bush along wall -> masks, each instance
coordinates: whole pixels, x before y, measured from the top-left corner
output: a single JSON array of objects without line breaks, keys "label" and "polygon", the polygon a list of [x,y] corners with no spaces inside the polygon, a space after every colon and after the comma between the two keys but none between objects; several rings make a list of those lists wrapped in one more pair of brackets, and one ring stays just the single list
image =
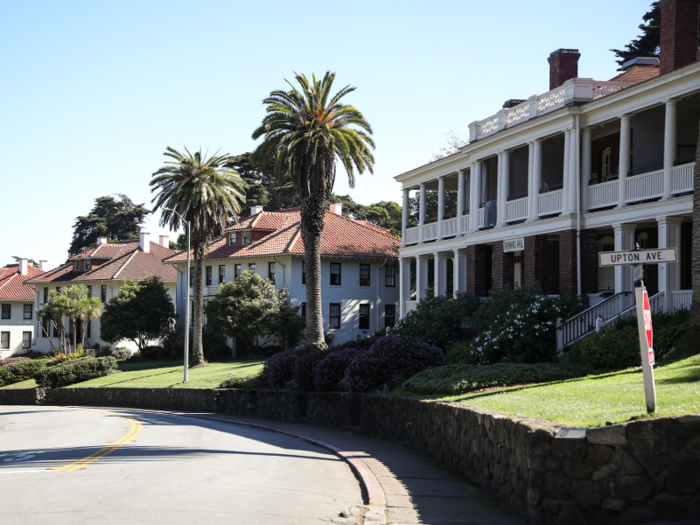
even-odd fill
[{"label": "bush along wall", "polygon": [[38,386],[56,388],[63,387],[95,378],[105,376],[111,374],[116,365],[116,359],[113,357],[104,357],[100,358],[83,358],[67,362],[63,364],[39,370],[34,376]]}]

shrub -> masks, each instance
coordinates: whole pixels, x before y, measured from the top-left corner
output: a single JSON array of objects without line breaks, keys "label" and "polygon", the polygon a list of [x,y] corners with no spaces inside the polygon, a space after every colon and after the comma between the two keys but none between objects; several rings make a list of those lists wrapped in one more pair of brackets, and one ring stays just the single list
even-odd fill
[{"label": "shrub", "polygon": [[[184,324],[179,323],[169,327],[162,336],[160,342],[160,346],[153,346],[144,348],[140,353],[140,357],[147,360],[184,358],[184,354],[185,328]],[[204,325],[202,328],[202,342],[205,359],[218,359],[231,357],[232,349],[226,345],[226,341],[224,336],[215,332]],[[189,345],[190,357],[192,355],[193,341],[193,334],[190,330],[190,345]]]},{"label": "shrub", "polygon": [[56,366],[42,369],[37,372],[34,377],[39,386],[46,387],[57,388],[86,381],[95,378],[105,376],[111,374],[116,365],[116,359],[112,356],[100,358],[86,358],[64,363]]},{"label": "shrub", "polygon": [[656,359],[661,360],[668,357],[673,357],[672,353],[680,340],[686,333],[690,316],[690,310],[686,309],[682,309],[671,313],[667,313],[663,311],[653,315],[652,324],[654,331],[653,345]]},{"label": "shrub", "polygon": [[68,353],[60,353],[59,351],[55,351],[47,353],[44,360],[45,360],[46,366],[54,366],[79,359],[84,357],[84,350]]},{"label": "shrub", "polygon": [[218,388],[227,389],[254,389],[266,386],[261,383],[259,376],[243,376],[241,377],[232,377],[225,380],[220,384]]},{"label": "shrub", "polygon": [[315,387],[314,380],[316,367],[323,359],[329,355],[328,351],[315,348],[312,347],[309,351],[297,357],[292,377],[296,384],[296,389],[304,391],[314,391]]},{"label": "shrub", "polygon": [[24,360],[15,361],[4,366],[0,366],[0,386],[8,385],[27,380],[33,378],[36,373],[46,367],[46,364],[44,360]]},{"label": "shrub", "polygon": [[15,357],[25,357],[31,359],[37,359],[44,358],[46,354],[36,350],[30,349],[24,349],[19,352],[15,354]]},{"label": "shrub", "polygon": [[380,338],[373,344],[369,350],[359,355],[351,362],[346,371],[345,378],[351,391],[356,392],[368,392],[399,374],[405,374],[412,375],[427,367],[444,365],[444,355],[442,350],[426,342],[395,335]]},{"label": "shrub", "polygon": [[110,354],[117,360],[128,360],[131,355],[131,351],[125,347],[121,347],[116,349]]},{"label": "shrub", "polygon": [[347,349],[364,350],[368,350],[375,342],[380,336],[373,334],[366,336],[362,337],[342,343],[329,349],[334,352],[342,351]]},{"label": "shrub", "polygon": [[353,360],[368,349],[345,348],[337,351],[334,348],[332,352],[328,353],[315,367],[314,380],[314,386],[317,391],[333,391],[339,389],[339,382],[344,379],[346,370]]},{"label": "shrub", "polygon": [[472,341],[461,341],[452,344],[446,351],[446,361],[450,364],[464,364],[475,365],[480,364],[483,356],[480,352],[478,352]]},{"label": "shrub", "polygon": [[25,361],[30,359],[27,357],[8,357],[10,358],[0,359],[0,367],[4,366],[11,363]]},{"label": "shrub", "polygon": [[427,297],[418,302],[416,309],[410,312],[391,329],[392,334],[418,338],[428,341],[441,348],[446,348],[451,341],[458,341],[462,339],[463,323],[474,316],[482,301],[480,297],[472,293],[458,293],[456,299],[446,295],[435,297]]},{"label": "shrub", "polygon": [[316,347],[312,345],[303,345],[297,348],[278,353],[270,357],[265,363],[261,375],[261,381],[265,384],[274,389],[285,387],[286,383],[292,380],[297,359],[303,355],[311,351],[315,351]]},{"label": "shrub", "polygon": [[581,365],[545,363],[534,364],[499,363],[483,366],[460,364],[454,364],[423,371],[408,379],[402,386],[407,390],[424,395],[458,395],[486,388],[512,386],[510,385],[548,382],[585,376],[593,372],[593,368]]}]

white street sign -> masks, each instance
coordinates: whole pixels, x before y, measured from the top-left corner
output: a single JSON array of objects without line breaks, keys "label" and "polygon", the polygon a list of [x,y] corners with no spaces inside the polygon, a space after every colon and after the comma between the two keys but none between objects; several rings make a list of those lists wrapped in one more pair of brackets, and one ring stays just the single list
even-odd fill
[{"label": "white street sign", "polygon": [[503,240],[503,249],[504,253],[520,251],[524,251],[524,237],[508,240]]},{"label": "white street sign", "polygon": [[639,264],[647,264],[670,263],[677,262],[677,257],[676,248],[665,248],[661,249],[632,250],[628,251],[604,252],[599,252],[599,262],[600,266],[630,265]]},{"label": "white street sign", "polygon": [[643,267],[641,264],[633,267],[633,279],[635,282],[643,279]]}]

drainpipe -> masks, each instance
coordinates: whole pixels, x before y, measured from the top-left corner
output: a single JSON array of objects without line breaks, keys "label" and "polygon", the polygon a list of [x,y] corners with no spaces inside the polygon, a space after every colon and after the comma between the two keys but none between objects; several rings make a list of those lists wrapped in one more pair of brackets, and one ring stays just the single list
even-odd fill
[{"label": "drainpipe", "polygon": [[375,319],[376,317],[376,330],[380,329],[379,328],[379,321],[380,317],[379,306],[381,302],[379,287],[380,283],[380,272],[382,268],[388,263],[388,259],[384,259],[384,261],[379,267],[377,271],[378,273],[376,287],[377,285],[377,305]]},{"label": "drainpipe", "polygon": [[283,283],[282,281],[282,286],[285,286],[286,282],[286,278],[285,274],[286,266],[275,257],[273,255],[273,260],[282,267],[283,272],[282,273],[282,277]]},{"label": "drainpipe", "polygon": [[581,260],[581,189],[580,148],[580,142],[581,140],[579,126],[579,115],[574,115],[574,127],[576,130],[576,134],[577,142],[575,146],[575,169],[576,181],[575,185],[576,191],[576,206],[577,228],[576,234],[577,258],[577,294],[580,298],[582,291]]}]

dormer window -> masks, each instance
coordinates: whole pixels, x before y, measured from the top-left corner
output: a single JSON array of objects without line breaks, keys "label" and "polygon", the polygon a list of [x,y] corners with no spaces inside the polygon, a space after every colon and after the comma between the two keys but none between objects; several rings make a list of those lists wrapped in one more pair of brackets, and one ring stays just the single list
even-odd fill
[{"label": "dormer window", "polygon": [[76,271],[80,271],[81,269],[81,262],[82,261],[78,260],[74,262],[74,270]]},{"label": "dormer window", "polygon": [[245,231],[244,233],[243,231],[243,244],[245,245],[250,244],[250,233],[249,231]]},{"label": "dormer window", "polygon": [[89,260],[85,260],[85,271],[87,271],[91,270],[91,261]]},{"label": "dormer window", "polygon": [[229,234],[229,245],[233,246],[234,245],[236,244],[236,232],[233,232]]}]

